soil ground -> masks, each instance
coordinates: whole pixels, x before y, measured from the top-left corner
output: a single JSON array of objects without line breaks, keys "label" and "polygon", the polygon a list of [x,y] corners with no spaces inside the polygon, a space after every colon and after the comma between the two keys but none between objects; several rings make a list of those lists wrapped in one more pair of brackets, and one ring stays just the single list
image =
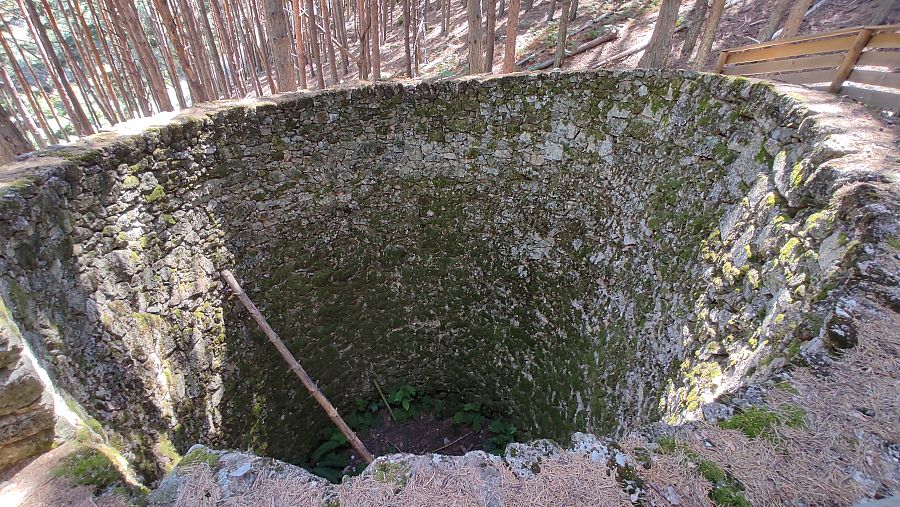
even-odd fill
[{"label": "soil ground", "polygon": [[381,426],[371,429],[360,437],[363,442],[370,451],[377,456],[398,452],[418,454],[429,453],[437,453],[451,455],[462,455],[472,450],[485,449],[490,433],[486,430],[476,431],[465,425],[454,424],[450,419],[438,419],[431,415],[425,415],[420,418],[401,422],[396,422],[387,417]]}]

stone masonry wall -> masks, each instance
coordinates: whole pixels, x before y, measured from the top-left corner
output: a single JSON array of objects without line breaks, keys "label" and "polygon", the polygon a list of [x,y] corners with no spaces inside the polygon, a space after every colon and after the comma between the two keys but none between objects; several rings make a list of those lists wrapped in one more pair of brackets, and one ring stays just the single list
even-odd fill
[{"label": "stone masonry wall", "polygon": [[231,267],[261,310],[339,410],[375,396],[374,380],[389,388],[403,383],[464,400],[479,399],[533,437],[563,437],[575,430],[612,434],[662,417],[674,420],[696,417],[703,402],[787,361],[801,341],[828,333],[842,258],[859,242],[835,189],[862,175],[845,173],[837,161],[844,155],[800,103],[767,85],[723,77],[674,72],[633,71],[524,75],[498,79],[379,86],[282,96],[255,102],[210,104],[134,136],[101,135],[28,161],[0,189],[0,295],[16,325],[77,411],[99,422],[115,445],[148,476],[158,476],[174,446],[182,451],[195,442],[246,448],[289,461],[301,461],[324,428],[325,419],[226,289],[217,272]]}]

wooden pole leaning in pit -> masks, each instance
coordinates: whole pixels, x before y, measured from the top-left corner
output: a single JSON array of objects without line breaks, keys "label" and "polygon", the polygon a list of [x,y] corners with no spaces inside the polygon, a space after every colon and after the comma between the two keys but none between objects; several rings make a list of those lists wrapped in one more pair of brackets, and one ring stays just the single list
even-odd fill
[{"label": "wooden pole leaning in pit", "polygon": [[269,325],[258,309],[241,287],[230,270],[223,270],[222,274],[232,290],[257,323],[260,328],[279,352],[291,369],[300,379],[304,385],[349,442],[354,449],[366,463],[370,463],[375,459],[352,430],[344,421],[334,407],[316,385],[275,332]]}]

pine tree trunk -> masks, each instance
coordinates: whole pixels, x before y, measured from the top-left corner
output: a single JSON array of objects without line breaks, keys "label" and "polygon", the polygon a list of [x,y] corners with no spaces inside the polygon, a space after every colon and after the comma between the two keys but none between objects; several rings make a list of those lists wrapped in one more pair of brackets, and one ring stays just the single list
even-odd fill
[{"label": "pine tree trunk", "polygon": [[570,5],[570,0],[562,0],[558,34],[557,46],[554,59],[554,68],[561,69],[565,56],[565,50],[569,18],[568,14]]},{"label": "pine tree trunk", "polygon": [[[147,36],[141,24],[138,12],[133,0],[114,0],[122,17],[115,20],[117,28],[121,28],[122,20],[127,27],[125,32],[130,39],[140,62],[142,70],[146,73],[151,93],[160,110],[168,111],[173,109],[164,80],[155,57],[150,47]],[[172,37],[173,44],[177,52],[184,52],[184,46],[179,39]],[[164,13],[160,12],[164,23],[166,19]],[[187,69],[185,70],[186,75],[190,76]],[[168,8],[165,13],[169,13]]]},{"label": "pine tree trunk", "polygon": [[379,25],[381,24],[381,17],[379,13],[379,0],[370,0],[373,12],[371,14],[371,36],[372,75],[373,80],[381,80],[380,39]]},{"label": "pine tree trunk", "polygon": [[110,80],[106,70],[100,53],[94,41],[92,32],[88,26],[78,0],[73,0],[69,3],[73,7],[74,16],[78,22],[91,54],[96,66],[96,70],[103,83],[106,93],[115,109],[117,115],[122,121],[128,118],[121,107],[120,102]]},{"label": "pine tree trunk", "polygon": [[312,62],[315,67],[315,72],[319,88],[320,90],[325,88],[323,69],[319,47],[317,30],[315,18],[315,10],[313,4],[313,0],[305,0],[309,26],[308,35],[308,42],[312,50]]},{"label": "pine tree trunk", "polygon": [[[178,25],[174,18],[166,0],[152,0],[160,16],[168,36],[171,41],[185,76],[192,97],[193,103],[206,102],[209,98],[205,88],[201,82],[197,72],[188,56],[185,44],[180,35],[178,29]],[[145,65],[151,65],[155,63],[151,53],[149,60]],[[145,45],[146,51],[150,51],[148,45],[144,44],[136,44],[136,46]],[[131,0],[127,0],[123,3],[131,3]],[[136,24],[140,25],[139,21],[135,20]],[[155,67],[156,72],[159,72],[158,67]],[[167,108],[171,110],[171,105]]]},{"label": "pine tree trunk", "polygon": [[797,0],[787,18],[779,38],[783,39],[793,37],[797,35],[807,11],[813,0]]},{"label": "pine tree trunk", "polygon": [[681,58],[689,58],[693,52],[700,34],[704,25],[704,21],[708,8],[709,0],[696,0],[687,18],[691,24],[687,29],[687,34],[681,50]]},{"label": "pine tree trunk", "polygon": [[410,42],[410,26],[411,22],[410,11],[410,0],[402,0],[404,13],[403,13],[405,61],[406,71],[407,77],[411,78],[413,77],[412,64],[412,58]]},{"label": "pine tree trunk", "polygon": [[[334,0],[332,12],[335,14],[334,19],[338,38],[345,49],[349,49],[344,10],[340,0]],[[349,72],[349,60],[346,52],[342,50],[341,57],[343,75],[347,75]]]},{"label": "pine tree trunk", "polygon": [[187,103],[181,85],[170,47],[170,43],[165,36],[156,11],[152,11],[150,17],[150,26],[159,46],[169,74],[171,83],[176,95],[179,105],[182,109],[187,107]]},{"label": "pine tree trunk", "polygon": [[719,24],[724,10],[725,0],[713,0],[709,16],[705,23],[703,35],[698,50],[694,65],[695,69],[700,70],[706,65]]},{"label": "pine tree trunk", "polygon": [[671,46],[674,35],[675,24],[681,0],[663,0],[659,12],[652,36],[648,45],[643,55],[638,64],[639,67],[648,68],[665,68],[667,64],[668,58],[672,50]]},{"label": "pine tree trunk", "polygon": [[365,80],[369,79],[370,54],[369,45],[370,38],[369,34],[371,23],[369,20],[369,14],[366,0],[357,0],[357,40],[360,50],[359,63],[358,61],[360,79]]},{"label": "pine tree trunk", "polygon": [[220,96],[220,86],[212,71],[213,67],[210,61],[208,52],[204,44],[194,16],[196,11],[188,0],[175,0],[176,10],[173,14],[176,20],[182,22],[178,25],[184,29],[184,36],[190,47],[189,55],[198,74],[206,94],[207,100],[214,100]]},{"label": "pine tree trunk", "polygon": [[[113,0],[107,0],[107,9],[100,8],[100,12],[103,16],[104,23],[112,29],[114,38],[110,41],[124,68],[125,86],[124,91],[127,96],[135,98],[136,104],[141,116],[149,116],[152,112],[150,101],[143,83],[142,78],[128,45],[128,37],[122,22],[112,23],[110,18],[124,19],[124,15],[120,6]],[[148,84],[153,96],[153,84],[148,77]],[[131,36],[137,37],[136,33]]]},{"label": "pine tree trunk", "polygon": [[293,26],[294,30],[296,45],[296,60],[299,79],[300,89],[307,89],[306,66],[306,54],[304,44],[302,25],[302,21],[300,11],[300,0],[293,0],[292,7]]},{"label": "pine tree trunk", "polygon": [[447,35],[449,30],[450,12],[450,0],[442,0],[442,16],[441,35]]},{"label": "pine tree trunk", "polygon": [[557,3],[557,0],[551,0],[548,13],[547,22],[549,22],[553,20]]},{"label": "pine tree trunk", "polygon": [[896,4],[898,0],[880,0],[880,4],[874,12],[869,22],[870,25],[880,25],[884,23],[892,9]]},{"label": "pine tree trunk", "polygon": [[506,38],[504,56],[503,69],[502,71],[504,74],[513,72],[515,69],[516,53],[516,42],[518,31],[518,24],[520,5],[520,0],[510,0],[507,22]]},{"label": "pine tree trunk", "polygon": [[481,0],[467,0],[467,41],[469,74],[477,74],[484,71],[484,55],[482,29],[481,6],[480,4]]},{"label": "pine tree trunk", "polygon": [[116,84],[117,94],[121,102],[124,102],[125,106],[124,115],[126,119],[135,117],[138,113],[139,109],[135,98],[135,94],[129,93],[126,81],[122,79],[123,65],[112,53],[109,40],[112,36],[104,27],[104,22],[100,16],[98,16],[92,1],[88,1],[87,3],[94,25],[98,32],[98,38],[104,54],[111,69],[110,73]]},{"label": "pine tree trunk", "polygon": [[[204,0],[196,0],[198,7],[197,14],[200,19],[210,53],[210,58],[213,62],[213,67],[220,85],[220,90],[223,96],[233,98],[234,94],[226,76],[222,62],[222,57],[217,46],[216,40],[209,18],[209,12]],[[288,37],[288,44],[290,47],[290,40]]]},{"label": "pine tree trunk", "polygon": [[765,24],[761,27],[757,37],[761,43],[771,39],[777,30],[792,0],[777,0],[773,7]]},{"label": "pine tree trunk", "polygon": [[577,13],[579,4],[578,0],[572,0],[571,5],[569,12],[569,20],[572,21],[576,19],[577,17]]},{"label": "pine tree trunk", "polygon": [[267,35],[273,54],[274,70],[277,89],[272,91],[283,92],[296,89],[295,71],[291,46],[291,40],[288,34],[287,18],[284,14],[284,8],[281,0],[265,0],[265,11],[267,22]]},{"label": "pine tree trunk", "polygon": [[14,160],[17,155],[32,151],[33,147],[12,121],[9,112],[0,105],[0,164],[8,163]]},{"label": "pine tree trunk", "polygon": [[46,63],[51,69],[50,73],[65,108],[79,136],[92,134],[94,131],[65,74],[62,65],[55,52],[32,0],[21,0],[20,5],[25,15],[30,21],[30,26]]},{"label": "pine tree trunk", "polygon": [[496,0],[487,0],[486,3],[487,12],[486,23],[486,31],[487,39],[484,72],[491,73],[493,68],[494,54],[495,50],[496,28]]},{"label": "pine tree trunk", "polygon": [[6,92],[9,96],[15,109],[19,114],[22,119],[22,124],[27,131],[32,135],[32,138],[36,140],[41,148],[47,146],[37,127],[31,118],[28,110],[17,93],[13,85],[13,82],[5,67],[0,67],[0,77],[1,83]]},{"label": "pine tree trunk", "polygon": [[331,19],[328,4],[328,0],[319,0],[320,10],[322,18],[324,43],[328,60],[329,69],[332,80],[332,84],[338,84],[338,80],[336,56],[333,40],[333,36],[331,28]]},{"label": "pine tree trunk", "polygon": [[58,142],[57,138],[54,134],[47,121],[46,117],[43,113],[24,74],[13,53],[2,31],[0,31],[0,42],[6,55],[10,65],[14,72],[21,88],[33,111],[44,133],[44,136],[52,143]]},{"label": "pine tree trunk", "polygon": [[265,74],[269,88],[270,93],[276,93],[277,87],[274,77],[271,64],[271,57],[265,33],[263,27],[256,0],[249,0],[248,7],[254,23],[256,36],[254,48],[257,52],[259,62]]}]

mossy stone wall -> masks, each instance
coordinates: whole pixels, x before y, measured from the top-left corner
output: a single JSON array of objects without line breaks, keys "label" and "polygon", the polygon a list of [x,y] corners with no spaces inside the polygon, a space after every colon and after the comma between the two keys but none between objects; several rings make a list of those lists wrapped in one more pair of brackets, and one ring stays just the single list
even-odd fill
[{"label": "mossy stone wall", "polygon": [[688,73],[637,71],[514,76],[500,79],[372,86],[244,103],[213,104],[135,136],[98,136],[80,147],[57,150],[33,161],[23,179],[4,189],[0,292],[23,333],[75,405],[105,426],[115,444],[152,476],[165,466],[164,442],[244,447],[290,461],[302,460],[328,422],[224,286],[218,271],[230,267],[277,331],[339,409],[349,409],[357,398],[375,398],[375,381],[388,388],[404,383],[458,399],[481,401],[533,437],[563,438],[575,429],[609,434],[663,417],[690,417],[707,399],[782,356],[797,339],[820,332],[801,327],[833,277],[848,241],[815,169],[840,154],[822,149],[823,134],[808,125],[802,105],[761,83]]}]

